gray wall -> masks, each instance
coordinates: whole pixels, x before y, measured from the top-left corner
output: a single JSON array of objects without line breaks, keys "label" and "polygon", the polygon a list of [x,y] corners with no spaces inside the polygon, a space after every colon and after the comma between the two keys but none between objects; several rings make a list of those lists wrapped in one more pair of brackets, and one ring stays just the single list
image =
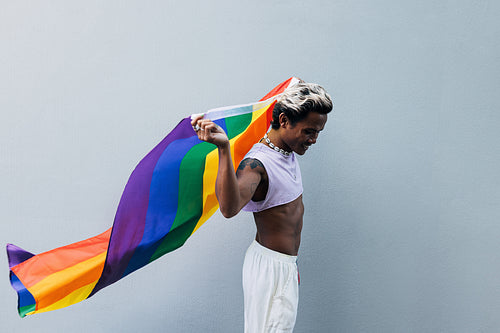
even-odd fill
[{"label": "gray wall", "polygon": [[[12,242],[32,252],[41,252],[95,235],[110,227],[121,192],[136,163],[184,116],[214,107],[255,101],[280,81],[294,75],[323,85],[335,98],[336,108],[316,146],[300,159],[304,179],[306,212],[299,262],[302,280],[297,332],[497,332],[500,328],[500,208],[499,146],[500,26],[498,22],[500,3],[495,1],[250,1],[246,2],[224,1],[20,1],[1,1],[0,22],[0,243]],[[0,330],[7,332],[242,332],[241,266],[244,252],[254,233],[251,216],[245,213],[227,221],[218,213],[180,249],[100,292],[95,297],[65,309],[20,319],[16,311],[16,295],[9,285],[6,255],[0,255]]]}]

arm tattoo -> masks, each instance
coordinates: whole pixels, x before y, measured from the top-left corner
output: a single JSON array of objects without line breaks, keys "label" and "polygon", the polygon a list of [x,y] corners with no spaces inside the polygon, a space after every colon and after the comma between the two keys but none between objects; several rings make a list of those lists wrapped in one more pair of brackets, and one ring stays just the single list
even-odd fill
[{"label": "arm tattoo", "polygon": [[254,169],[258,167],[262,167],[263,169],[263,164],[258,160],[256,159],[249,158],[245,159],[240,163],[236,172],[237,173],[242,170],[249,166],[252,168],[250,169]]}]

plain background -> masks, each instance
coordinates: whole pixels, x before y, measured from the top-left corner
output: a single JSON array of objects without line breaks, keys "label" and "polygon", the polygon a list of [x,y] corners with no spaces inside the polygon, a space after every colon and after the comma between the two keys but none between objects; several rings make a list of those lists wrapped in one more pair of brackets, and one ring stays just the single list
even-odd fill
[{"label": "plain background", "polygon": [[[275,85],[293,75],[322,85],[334,96],[335,108],[317,144],[300,159],[304,183],[305,219],[299,263],[301,275],[300,306],[295,332],[498,332],[500,328],[500,117],[499,112],[500,64],[500,1],[342,1],[338,0],[284,1],[45,1],[0,1],[0,244],[10,242],[36,253],[94,236],[110,226],[125,183],[137,162],[185,116],[215,107],[256,101]],[[255,234],[251,215],[244,213],[228,221],[217,212],[181,249],[166,256],[82,302],[65,309],[20,319],[16,310],[17,298],[9,283],[6,255],[0,256],[0,332],[241,332],[243,328],[241,269],[244,252]]]}]

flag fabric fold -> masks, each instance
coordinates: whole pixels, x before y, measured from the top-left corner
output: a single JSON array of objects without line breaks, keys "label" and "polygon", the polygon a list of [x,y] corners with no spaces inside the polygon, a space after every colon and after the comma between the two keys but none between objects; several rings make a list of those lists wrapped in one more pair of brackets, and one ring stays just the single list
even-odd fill
[{"label": "flag fabric fold", "polygon": [[[180,247],[219,207],[215,194],[215,183],[218,165],[217,146],[199,140],[190,123],[190,116],[182,120],[158,145],[141,160],[130,176],[120,200],[112,227],[100,235],[75,243],[35,255],[12,244],[7,245],[11,284],[18,294],[18,313],[22,316],[59,309],[74,304],[92,296],[98,291],[164,255]],[[257,103],[208,110],[204,115],[224,129],[230,139],[233,162],[235,168],[254,143],[258,141],[268,129],[272,116],[272,110],[277,97],[288,87],[297,83],[298,79],[292,77],[277,86]]]}]

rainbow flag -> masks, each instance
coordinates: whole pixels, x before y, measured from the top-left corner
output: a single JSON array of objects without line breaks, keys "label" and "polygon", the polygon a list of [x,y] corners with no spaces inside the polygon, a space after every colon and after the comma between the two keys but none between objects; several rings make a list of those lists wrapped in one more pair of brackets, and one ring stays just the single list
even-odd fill
[{"label": "rainbow flag", "polygon": [[[74,304],[92,296],[98,291],[164,255],[180,247],[219,207],[215,194],[215,183],[218,166],[218,155],[216,146],[199,140],[190,124],[191,118],[187,117],[180,122],[156,147],[143,158],[132,173],[123,192],[112,227],[100,235],[75,243],[35,255],[12,244],[7,244],[11,284],[18,294],[18,309],[20,317],[58,309]],[[292,77],[276,87],[257,103],[214,109],[204,114],[225,130],[230,140],[232,157],[235,168],[254,143],[262,137],[269,127],[276,97],[288,87],[299,81]]]}]

